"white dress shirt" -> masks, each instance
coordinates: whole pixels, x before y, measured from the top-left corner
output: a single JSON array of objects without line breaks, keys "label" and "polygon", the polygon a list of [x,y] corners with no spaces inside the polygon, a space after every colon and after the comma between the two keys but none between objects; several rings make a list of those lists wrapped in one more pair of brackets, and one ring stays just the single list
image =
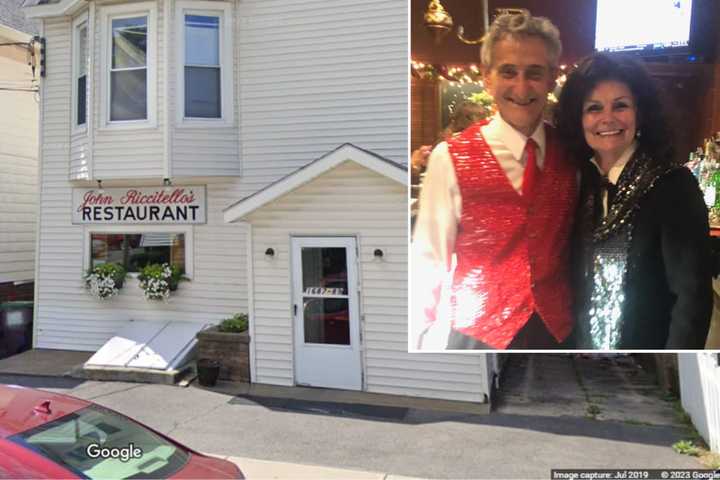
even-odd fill
[{"label": "white dress shirt", "polygon": [[[634,141],[621,155],[619,159],[615,162],[608,172],[607,177],[608,181],[614,185],[616,185],[622,172],[634,153],[637,147],[637,142]],[[603,191],[603,217],[606,217],[608,213],[608,195],[607,191]],[[597,168],[600,175],[605,176],[594,156],[590,161]]]},{"label": "white dress shirt", "polygon": [[[440,287],[450,282],[453,267],[455,242],[462,211],[462,200],[447,142],[441,142],[431,153],[419,200],[420,204],[411,247],[412,262],[411,267],[412,296],[411,317],[411,348],[428,349],[427,339],[420,340],[432,319],[428,315],[428,310],[435,312],[439,303],[444,303],[445,295],[438,302],[438,295],[446,294],[448,289]],[[480,131],[514,189],[521,195],[526,160],[525,147],[528,138],[511,126],[497,113]],[[543,168],[546,146],[545,125],[541,122],[531,136],[538,146],[536,157],[539,170]],[[429,348],[441,350],[445,348],[442,338],[447,339],[445,334]],[[447,312],[438,312],[437,319],[447,319]],[[445,323],[445,333],[449,333],[449,324]]]}]

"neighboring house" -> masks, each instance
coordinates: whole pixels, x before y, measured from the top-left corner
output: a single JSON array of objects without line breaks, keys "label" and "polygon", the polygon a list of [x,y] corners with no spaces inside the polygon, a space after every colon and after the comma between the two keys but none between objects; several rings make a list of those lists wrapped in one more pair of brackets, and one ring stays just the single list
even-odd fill
[{"label": "neighboring house", "polygon": [[37,26],[25,20],[19,7],[20,0],[1,0],[0,6],[0,211],[0,303],[9,300],[32,300],[35,267],[34,258],[36,240],[38,172],[38,128],[39,96],[36,92],[39,70],[34,73],[28,64],[30,48],[29,44]]},{"label": "neighboring house", "polygon": [[[307,385],[485,403],[497,368],[494,356],[407,353],[407,6],[404,1],[313,0],[119,1],[44,0],[25,9],[28,15],[42,20],[42,35],[47,41],[47,73],[41,88],[41,210],[34,346],[40,348],[95,351],[130,320],[212,322],[239,311],[250,312],[251,381],[277,385]],[[131,271],[150,256],[180,266],[189,278],[167,303],[145,301],[136,278],[129,278],[117,297],[98,301],[85,290],[82,275],[88,267],[112,260],[122,262]]]},{"label": "neighboring house", "polygon": [[713,451],[720,452],[720,353],[700,352],[702,353],[678,353],[679,374],[682,406],[690,416],[694,425]]}]

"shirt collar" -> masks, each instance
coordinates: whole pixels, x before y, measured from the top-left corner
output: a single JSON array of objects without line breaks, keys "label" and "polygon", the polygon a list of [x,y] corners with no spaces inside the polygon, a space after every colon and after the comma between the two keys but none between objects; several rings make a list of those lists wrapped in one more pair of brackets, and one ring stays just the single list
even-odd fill
[{"label": "shirt collar", "polygon": [[[492,118],[491,122],[487,126],[491,129],[492,135],[504,144],[516,159],[521,160],[528,138],[505,121],[498,111]],[[544,159],[546,143],[546,138],[544,126],[544,121],[540,122],[530,137],[537,143],[539,150],[538,159]]]},{"label": "shirt collar", "polygon": [[[608,181],[613,184],[616,184],[622,172],[634,153],[637,147],[637,142],[633,141],[631,145],[627,147],[620,157],[610,169],[607,175]],[[590,160],[592,164],[594,164],[600,174],[604,175],[594,156]]]}]

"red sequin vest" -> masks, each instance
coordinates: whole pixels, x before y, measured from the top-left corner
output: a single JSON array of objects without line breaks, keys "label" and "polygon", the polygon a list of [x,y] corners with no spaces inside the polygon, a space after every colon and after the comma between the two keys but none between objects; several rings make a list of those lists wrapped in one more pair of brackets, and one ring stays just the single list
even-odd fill
[{"label": "red sequin vest", "polygon": [[455,248],[457,263],[453,278],[452,317],[453,328],[495,348],[506,348],[535,311],[539,314],[551,334],[559,341],[565,340],[572,328],[571,302],[572,298],[569,277],[569,239],[576,207],[577,174],[561,148],[551,127],[546,125],[546,152],[542,170],[536,181],[530,198],[523,197],[514,188],[483,137],[480,128],[486,121],[472,126],[448,142],[462,201],[462,210]]}]

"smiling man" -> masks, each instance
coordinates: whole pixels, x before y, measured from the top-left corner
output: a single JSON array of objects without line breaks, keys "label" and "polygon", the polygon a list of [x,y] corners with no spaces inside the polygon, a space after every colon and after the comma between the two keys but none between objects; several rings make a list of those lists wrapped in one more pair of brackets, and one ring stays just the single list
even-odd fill
[{"label": "smiling man", "polygon": [[440,144],[432,151],[422,192],[413,243],[413,285],[411,342],[419,349],[459,349],[556,348],[567,338],[572,329],[568,258],[568,246],[576,200],[576,173],[556,139],[553,129],[542,120],[548,93],[554,88],[561,47],[558,30],[548,19],[521,14],[497,16],[484,40],[481,53],[485,86],[494,98],[497,113],[487,121],[477,123],[449,141]]}]

